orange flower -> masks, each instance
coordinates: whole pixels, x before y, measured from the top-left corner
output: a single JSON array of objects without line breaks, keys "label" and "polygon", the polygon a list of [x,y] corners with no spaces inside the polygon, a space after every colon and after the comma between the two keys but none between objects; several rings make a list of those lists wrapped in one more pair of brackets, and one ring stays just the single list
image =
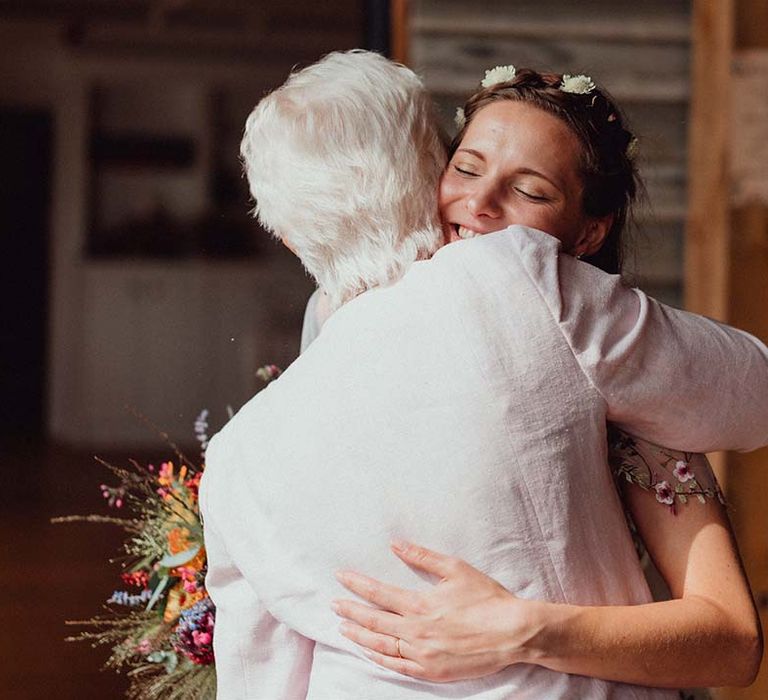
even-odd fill
[{"label": "orange flower", "polygon": [[[195,572],[200,571],[206,562],[206,554],[205,550],[202,546],[198,553],[189,561],[178,567],[171,569],[171,575],[178,576],[184,579],[184,573],[182,570],[187,569]],[[180,549],[177,551],[185,551],[184,549]],[[174,554],[178,552],[170,552]]]},{"label": "orange flower", "polygon": [[164,622],[170,623],[178,618],[182,610],[183,598],[186,595],[181,584],[178,584],[170,589],[168,593],[166,605],[163,617]]},{"label": "orange flower", "polygon": [[191,607],[204,598],[206,595],[204,589],[191,594],[186,592],[183,587],[183,582],[179,582],[174,587],[169,590],[165,610],[163,616],[164,622],[171,623],[178,619],[182,611]]},{"label": "orange flower", "polygon": [[189,539],[190,531],[185,527],[175,527],[168,532],[168,547],[170,554],[177,554],[190,548]]}]

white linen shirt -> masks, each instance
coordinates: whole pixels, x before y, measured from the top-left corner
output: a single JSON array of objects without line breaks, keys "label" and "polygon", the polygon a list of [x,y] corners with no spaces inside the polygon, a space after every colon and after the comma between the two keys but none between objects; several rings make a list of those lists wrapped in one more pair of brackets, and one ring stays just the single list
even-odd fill
[{"label": "white linen shirt", "polygon": [[433,584],[395,558],[387,544],[400,537],[463,558],[520,597],[581,605],[639,604],[651,601],[606,461],[606,420],[611,420],[640,437],[686,450],[753,449],[768,443],[768,349],[752,336],[694,315],[666,307],[591,266],[560,254],[558,241],[547,234],[520,226],[444,247],[430,261],[416,262],[398,284],[369,291],[344,305],[327,320],[319,337],[278,379],[247,403],[210,443],[201,491],[209,571],[206,585],[218,609],[214,639],[220,699],[357,700],[435,698],[514,699],[672,699],[677,693],[559,673],[535,665],[517,664],[485,678],[439,685],[402,676],[375,665],[339,633],[330,600],[350,596],[335,580],[334,571],[347,567],[406,588],[426,588]]}]

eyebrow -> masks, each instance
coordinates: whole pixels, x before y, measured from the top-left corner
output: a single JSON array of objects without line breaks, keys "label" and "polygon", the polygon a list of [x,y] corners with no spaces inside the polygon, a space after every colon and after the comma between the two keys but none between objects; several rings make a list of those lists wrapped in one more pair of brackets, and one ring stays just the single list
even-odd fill
[{"label": "eyebrow", "polygon": [[482,153],[476,150],[467,148],[460,148],[455,152],[464,152],[474,156],[482,160],[486,160]]},{"label": "eyebrow", "polygon": [[563,194],[563,188],[551,179],[539,171],[527,168],[523,168],[517,171],[522,174],[531,175],[542,178]]}]

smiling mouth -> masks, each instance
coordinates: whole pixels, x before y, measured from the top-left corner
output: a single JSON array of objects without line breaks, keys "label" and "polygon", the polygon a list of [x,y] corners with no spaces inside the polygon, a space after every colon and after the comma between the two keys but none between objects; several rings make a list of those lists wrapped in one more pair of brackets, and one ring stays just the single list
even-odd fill
[{"label": "smiling mouth", "polygon": [[470,239],[483,234],[481,233],[465,227],[458,224],[451,224],[452,227],[457,236],[462,239]]}]

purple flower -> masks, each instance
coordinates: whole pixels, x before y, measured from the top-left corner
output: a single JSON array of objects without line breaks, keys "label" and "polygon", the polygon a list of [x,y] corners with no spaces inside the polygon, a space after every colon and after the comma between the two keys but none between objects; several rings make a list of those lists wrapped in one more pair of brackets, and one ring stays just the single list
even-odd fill
[{"label": "purple flower", "polygon": [[174,649],[188,658],[194,663],[200,665],[209,665],[214,663],[213,646],[213,638],[215,619],[215,607],[210,597],[205,597],[193,606],[182,612],[172,640]]},{"label": "purple flower", "polygon": [[196,438],[201,443],[201,453],[204,455],[208,445],[209,439],[207,432],[209,426],[208,421],[209,411],[204,408],[196,418],[194,425],[194,430]]},{"label": "purple flower", "polygon": [[686,482],[694,478],[694,474],[688,462],[681,460],[677,460],[673,473],[677,480],[682,483]]},{"label": "purple flower", "polygon": [[667,481],[660,481],[654,487],[656,494],[656,498],[658,502],[668,505],[672,505],[674,502],[674,492]]},{"label": "purple flower", "polygon": [[131,607],[136,607],[145,605],[150,600],[152,593],[149,589],[143,589],[140,594],[132,594],[127,591],[123,591],[115,590],[112,595],[107,601],[107,604],[113,604]]}]

